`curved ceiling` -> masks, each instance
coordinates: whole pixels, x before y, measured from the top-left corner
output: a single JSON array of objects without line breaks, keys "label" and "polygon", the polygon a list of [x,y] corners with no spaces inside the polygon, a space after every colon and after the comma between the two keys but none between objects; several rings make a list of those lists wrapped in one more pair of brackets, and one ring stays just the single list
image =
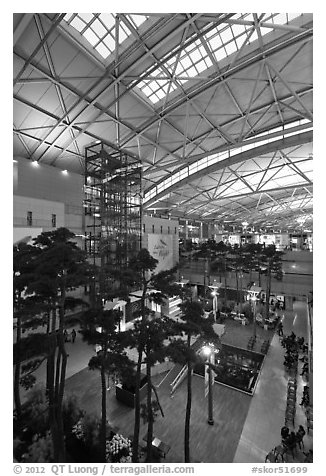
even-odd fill
[{"label": "curved ceiling", "polygon": [[102,141],[110,147],[140,159],[143,165],[144,209],[185,218],[239,224],[244,220],[257,227],[268,226],[279,229],[312,228],[312,92],[312,14],[229,14],[225,13],[163,14],[40,14],[14,14],[14,155],[83,174],[84,148],[95,141]]}]

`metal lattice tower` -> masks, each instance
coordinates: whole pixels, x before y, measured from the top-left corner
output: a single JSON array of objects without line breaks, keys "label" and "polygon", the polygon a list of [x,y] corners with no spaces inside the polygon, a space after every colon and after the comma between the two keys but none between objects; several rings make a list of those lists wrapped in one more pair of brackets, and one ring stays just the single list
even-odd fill
[{"label": "metal lattice tower", "polygon": [[112,271],[119,271],[128,265],[129,260],[139,251],[141,240],[141,163],[120,151],[116,151],[102,142],[85,147],[85,196],[84,200],[85,220],[85,247],[92,263],[101,267],[102,273],[102,279],[99,285],[104,284],[101,293],[102,297],[107,296],[114,287],[115,283],[112,277]]}]

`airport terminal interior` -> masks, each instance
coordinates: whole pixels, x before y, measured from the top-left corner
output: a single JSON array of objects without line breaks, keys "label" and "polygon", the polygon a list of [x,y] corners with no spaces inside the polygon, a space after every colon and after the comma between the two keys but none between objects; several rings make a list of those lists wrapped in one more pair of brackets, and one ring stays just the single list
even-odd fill
[{"label": "airport terminal interior", "polygon": [[13,449],[13,461],[20,463],[284,463],[313,463],[313,13],[14,13],[13,18]]}]

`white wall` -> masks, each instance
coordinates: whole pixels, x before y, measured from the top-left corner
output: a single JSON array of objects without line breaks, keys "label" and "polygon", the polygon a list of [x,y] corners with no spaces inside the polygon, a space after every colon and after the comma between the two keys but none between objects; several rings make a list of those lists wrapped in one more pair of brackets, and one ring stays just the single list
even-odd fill
[{"label": "white wall", "polygon": [[56,214],[56,227],[65,226],[73,232],[77,234],[81,234],[83,229],[83,198],[84,194],[83,185],[84,176],[73,173],[63,174],[60,169],[40,163],[38,167],[32,166],[32,161],[18,157],[14,157],[14,200],[13,221],[14,227],[27,226],[27,211],[32,211],[33,215],[33,223],[32,227],[42,227],[45,232],[53,229],[51,220],[52,214]]},{"label": "white wall", "polygon": [[52,214],[56,214],[56,226],[57,228],[65,226],[65,207],[64,203],[45,200],[22,196],[14,195],[13,200],[13,221],[14,227],[28,227],[27,218],[27,213],[32,212],[32,227],[42,228],[44,232],[53,229],[52,222]]}]

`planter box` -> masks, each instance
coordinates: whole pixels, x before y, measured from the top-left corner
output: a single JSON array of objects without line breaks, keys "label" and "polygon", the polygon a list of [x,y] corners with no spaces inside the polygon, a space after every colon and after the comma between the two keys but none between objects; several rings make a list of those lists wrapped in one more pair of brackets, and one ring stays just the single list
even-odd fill
[{"label": "planter box", "polygon": [[[132,408],[136,407],[135,406],[135,388],[134,384],[117,384],[116,387],[116,396],[117,400]],[[143,400],[146,395],[147,389],[147,376],[142,374],[141,378],[140,391],[140,401]]]}]

